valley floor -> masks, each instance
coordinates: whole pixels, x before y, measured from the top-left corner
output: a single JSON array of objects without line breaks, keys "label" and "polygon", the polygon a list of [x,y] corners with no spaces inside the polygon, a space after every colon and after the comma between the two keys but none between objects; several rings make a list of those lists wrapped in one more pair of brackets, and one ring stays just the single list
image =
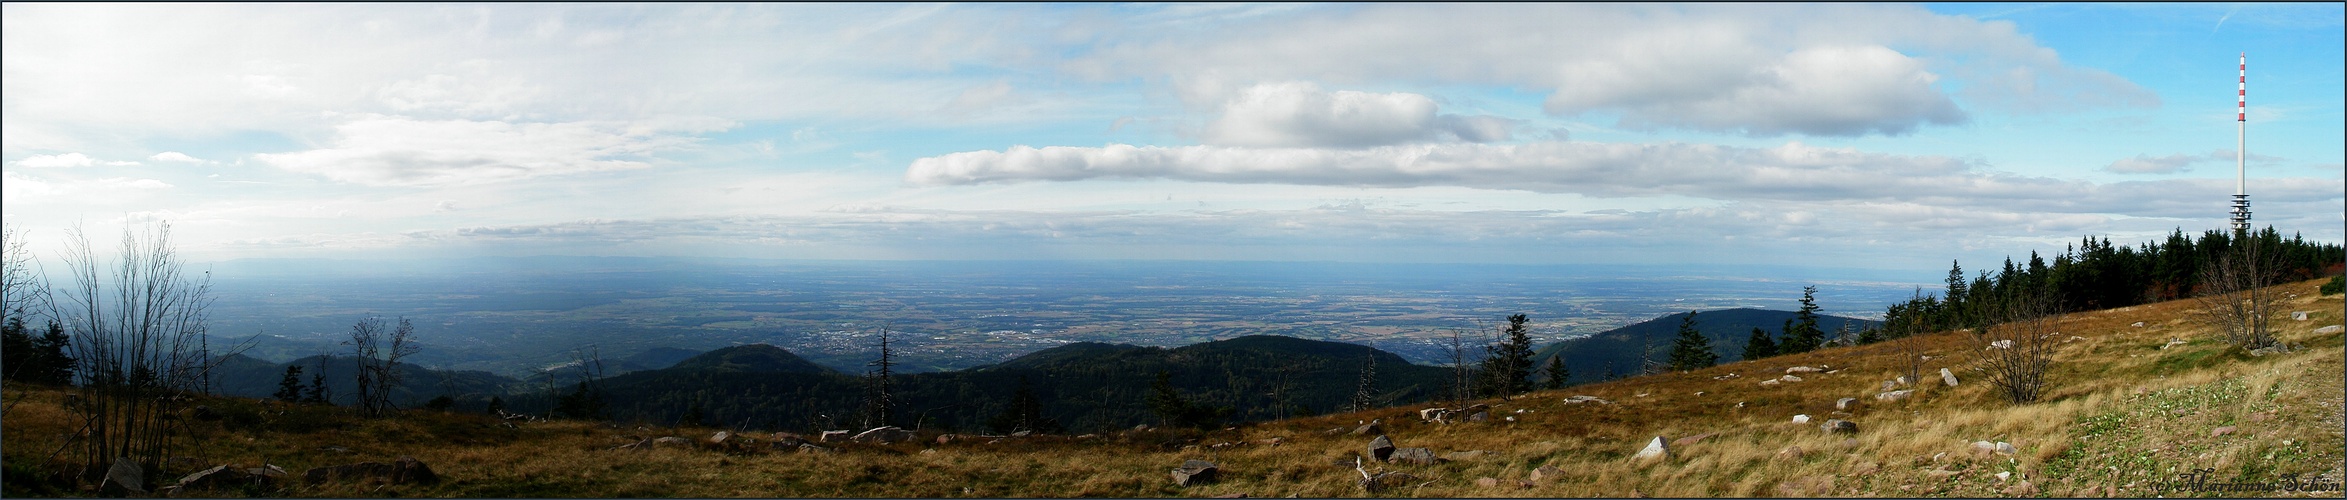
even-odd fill
[{"label": "valley floor", "polygon": [[[2342,430],[2347,424],[2347,346],[2333,326],[2343,323],[2340,296],[2317,297],[2313,281],[2287,285],[2277,324],[2283,339],[2303,349],[2256,357],[2224,344],[2194,316],[2195,302],[2179,301],[2064,316],[2043,402],[2016,406],[1999,399],[1965,364],[1972,349],[1962,331],[1924,336],[1923,382],[1905,400],[1877,401],[1885,382],[1906,371],[1905,355],[1890,342],[1733,363],[1691,372],[1639,377],[1488,401],[1492,417],[1483,423],[1422,423],[1417,408],[1396,408],[1269,422],[1210,432],[1127,431],[1095,436],[939,438],[933,430],[897,444],[824,444],[831,452],[773,449],[774,432],[743,432],[732,450],[697,445],[618,447],[663,435],[701,441],[718,429],[672,429],[576,422],[505,423],[485,416],[415,411],[396,419],[356,420],[331,409],[232,399],[205,400],[214,415],[193,420],[183,459],[166,466],[169,479],[218,464],[279,465],[294,475],[271,486],[210,491],[206,495],[325,497],[1207,497],[1242,493],[1254,497],[1546,497],[1893,496],[1956,497],[2339,496],[2347,467]],[[74,430],[57,389],[10,385],[3,420],[7,496],[91,495],[51,479],[68,465],[50,458]],[[304,482],[303,469],[404,457],[420,459],[442,478],[436,483]],[[1399,447],[1423,447],[1455,459],[1434,464],[1354,463],[1375,435],[1352,432],[1370,419]],[[1215,482],[1176,487],[1168,472],[1194,458],[1218,466]],[[1363,473],[1402,471],[1417,477],[1372,494],[1360,488]],[[1856,434],[1830,434],[1793,416],[1854,421]],[[1658,437],[1673,443],[1668,459],[1641,462],[1631,457]],[[1795,380],[1762,385],[1795,367],[1820,368]],[[1973,450],[1976,441],[2011,443],[2011,454]],[[1951,388],[1937,377],[1944,366],[1961,380]],[[2260,491],[2288,480],[2302,488]],[[2290,311],[2311,311],[2307,321],[2289,320]],[[1835,408],[1840,398],[1859,399],[1849,410]],[[1578,394],[1602,401],[1567,402]]]}]

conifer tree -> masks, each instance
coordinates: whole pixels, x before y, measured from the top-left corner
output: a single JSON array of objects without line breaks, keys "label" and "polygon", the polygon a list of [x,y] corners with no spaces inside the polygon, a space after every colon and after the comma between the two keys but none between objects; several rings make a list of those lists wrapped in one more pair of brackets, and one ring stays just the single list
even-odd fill
[{"label": "conifer tree", "polygon": [[300,379],[302,368],[297,365],[288,365],[280,382],[278,390],[273,394],[274,398],[285,403],[300,402],[302,390]]},{"label": "conifer tree", "polygon": [[1742,359],[1749,360],[1759,359],[1773,356],[1779,353],[1777,344],[1763,328],[1753,328],[1742,353]]},{"label": "conifer tree", "polygon": [[1566,384],[1570,376],[1570,372],[1562,360],[1563,356],[1561,352],[1551,358],[1545,369],[1546,389],[1560,389]]},{"label": "conifer tree", "polygon": [[1684,318],[1679,328],[1670,356],[1671,369],[1678,371],[1687,371],[1716,365],[1718,355],[1712,352],[1708,338],[1701,334],[1697,328],[1696,311],[1690,311]]},{"label": "conifer tree", "polygon": [[1021,431],[1028,431],[1038,433],[1056,433],[1062,430],[1059,424],[1045,416],[1043,405],[1032,389],[1028,379],[1022,376],[1010,403],[1002,412],[991,419],[988,424],[991,429],[999,433],[1011,433]]},{"label": "conifer tree", "polygon": [[1375,352],[1370,352],[1363,365],[1357,385],[1357,390],[1351,402],[1351,411],[1360,411],[1375,407],[1375,396],[1376,359]]},{"label": "conifer tree", "polygon": [[325,374],[328,357],[319,357],[317,371],[312,373],[310,385],[304,398],[304,402],[325,404],[331,405],[331,392],[326,383]]},{"label": "conifer tree", "polygon": [[1504,398],[1531,390],[1532,358],[1533,351],[1528,334],[1528,317],[1522,313],[1508,316],[1509,326],[1503,331],[1503,337],[1485,348],[1489,355],[1484,361],[1480,374],[1486,377],[1484,387],[1486,394],[1495,394]]},{"label": "conifer tree", "polygon": [[1788,320],[1785,329],[1785,339],[1779,346],[1780,352],[1788,354],[1806,352],[1817,349],[1824,341],[1824,333],[1818,326],[1818,312],[1821,308],[1816,305],[1814,300],[1815,286],[1806,286],[1804,290],[1801,305],[1794,319]]}]

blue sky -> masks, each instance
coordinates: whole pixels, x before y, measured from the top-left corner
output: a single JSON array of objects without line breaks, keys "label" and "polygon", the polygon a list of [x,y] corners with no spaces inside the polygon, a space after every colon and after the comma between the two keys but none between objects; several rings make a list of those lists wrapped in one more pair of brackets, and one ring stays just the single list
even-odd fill
[{"label": "blue sky", "polygon": [[49,250],[75,222],[101,233],[125,223],[168,220],[196,259],[509,255],[719,256],[812,259],[1161,259],[1786,265],[1939,270],[1953,257],[1983,263],[2096,235],[2127,242],[2222,227],[2233,182],[2235,62],[2250,54],[2249,183],[2259,224],[2338,243],[2347,220],[2345,33],[2341,4],[1368,4],[891,4],[107,5],[6,3],[0,157],[6,221]]}]

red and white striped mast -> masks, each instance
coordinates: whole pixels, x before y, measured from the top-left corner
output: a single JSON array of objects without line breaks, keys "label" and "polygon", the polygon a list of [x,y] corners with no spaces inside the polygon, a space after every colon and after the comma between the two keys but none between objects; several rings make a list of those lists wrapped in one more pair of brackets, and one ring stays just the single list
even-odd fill
[{"label": "red and white striped mast", "polygon": [[2240,63],[2239,86],[2237,90],[2237,145],[2236,152],[2237,174],[2237,188],[2233,200],[2233,206],[2231,214],[2231,226],[2237,234],[2244,234],[2249,230],[2251,214],[2248,197],[2245,191],[2245,135],[2246,113],[2246,55],[2244,51],[2241,55]]}]

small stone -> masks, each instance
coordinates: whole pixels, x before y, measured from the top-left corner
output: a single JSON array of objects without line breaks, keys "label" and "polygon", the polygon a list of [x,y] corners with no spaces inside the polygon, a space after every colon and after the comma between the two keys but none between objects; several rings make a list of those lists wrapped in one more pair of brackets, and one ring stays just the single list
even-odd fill
[{"label": "small stone", "polygon": [[1390,456],[1394,454],[1396,447],[1387,436],[1379,435],[1370,442],[1367,449],[1369,457],[1376,461],[1384,462],[1388,460]]},{"label": "small stone", "polygon": [[2315,330],[2314,333],[2319,334],[2338,334],[2347,331],[2347,326],[2337,325],[2330,325]]},{"label": "small stone", "polygon": [[1391,462],[1421,465],[1434,465],[1443,461],[1432,453],[1430,449],[1421,447],[1397,448],[1389,458]]},{"label": "small stone", "polygon": [[1881,393],[1874,397],[1879,401],[1897,401],[1905,399],[1913,394],[1913,389],[1907,390],[1900,390]]},{"label": "small stone", "polygon": [[1477,412],[1466,417],[1466,421],[1474,423],[1479,423],[1486,422],[1489,417],[1489,412]]},{"label": "small stone", "polygon": [[1798,446],[1789,446],[1776,454],[1776,458],[1780,460],[1791,461],[1800,461],[1805,457],[1805,453],[1803,449]]},{"label": "small stone", "polygon": [[1836,401],[1836,409],[1841,410],[1850,410],[1855,408],[1859,400],[1856,398],[1842,398]]},{"label": "small stone", "polygon": [[1906,386],[1912,384],[1914,381],[1907,376],[1901,375],[1894,379],[1895,383],[1900,386]]},{"label": "small stone", "polygon": [[2312,311],[2295,311],[2291,313],[2291,319],[2295,321],[2309,321]]},{"label": "small stone", "polygon": [[2224,426],[2213,429],[2210,433],[2210,437],[2220,437],[2231,433],[2235,431],[2237,427],[2231,426]]},{"label": "small stone", "polygon": [[1475,484],[1479,487],[1484,488],[1491,488],[1499,486],[1500,482],[1497,478],[1487,477],[1482,477],[1475,480]]},{"label": "small stone", "polygon": [[2011,475],[2011,472],[2008,471],[2004,472],[1997,472],[1994,476],[1999,482],[2003,482],[2009,479]]},{"label": "small stone", "polygon": [[1805,414],[1798,414],[1792,417],[1791,422],[1795,424],[1805,424],[1810,422],[1811,418]]},{"label": "small stone", "polygon": [[1851,469],[1850,474],[1854,476],[1863,476],[1873,474],[1879,470],[1879,464],[1869,461],[1859,463]]},{"label": "small stone", "polygon": [[147,494],[144,477],[145,472],[142,466],[136,462],[126,457],[118,457],[108,470],[102,481],[100,489],[102,492],[113,491],[127,492],[139,495]]},{"label": "small stone", "polygon": [[1632,457],[1635,462],[1646,463],[1667,459],[1671,456],[1665,437],[1656,436],[1648,445]]},{"label": "small stone", "polygon": [[1780,381],[1776,379],[1767,379],[1759,382],[1758,385],[1766,387],[1767,386],[1772,386],[1779,385]]},{"label": "small stone", "polygon": [[1849,421],[1837,419],[1830,419],[1821,425],[1821,429],[1829,433],[1834,433],[1853,434],[1858,432],[1857,424]]},{"label": "small stone", "polygon": [[1821,368],[1802,366],[1796,366],[1785,369],[1785,374],[1811,373],[1823,371]]},{"label": "small stone", "polygon": [[817,441],[826,443],[837,442],[842,442],[847,440],[854,435],[851,431],[843,430],[829,430],[821,432]]},{"label": "small stone", "polygon": [[1529,476],[1530,480],[1537,482],[1544,482],[1564,478],[1564,472],[1558,467],[1544,465],[1533,470]]},{"label": "small stone", "polygon": [[2146,323],[2141,321],[2131,323],[2130,327],[2140,328],[2145,327]]},{"label": "small stone", "polygon": [[1218,469],[1215,464],[1202,460],[1186,460],[1181,467],[1172,470],[1171,475],[1174,483],[1178,486],[1185,487],[1214,482],[1218,473]]},{"label": "small stone", "polygon": [[1361,435],[1382,434],[1381,420],[1372,420],[1371,422],[1361,425],[1351,432],[1354,435]]},{"label": "small stone", "polygon": [[2012,444],[2008,442],[1997,442],[1995,445],[1995,451],[1997,454],[2010,456],[2019,454],[2017,448]]},{"label": "small stone", "polygon": [[1959,385],[1959,381],[1953,372],[1947,368],[1941,368],[1939,372],[1944,383],[1951,388]]},{"label": "small stone", "polygon": [[1784,375],[1778,379],[1784,382],[1800,382],[1804,380],[1804,379],[1798,376],[1792,375]]}]

